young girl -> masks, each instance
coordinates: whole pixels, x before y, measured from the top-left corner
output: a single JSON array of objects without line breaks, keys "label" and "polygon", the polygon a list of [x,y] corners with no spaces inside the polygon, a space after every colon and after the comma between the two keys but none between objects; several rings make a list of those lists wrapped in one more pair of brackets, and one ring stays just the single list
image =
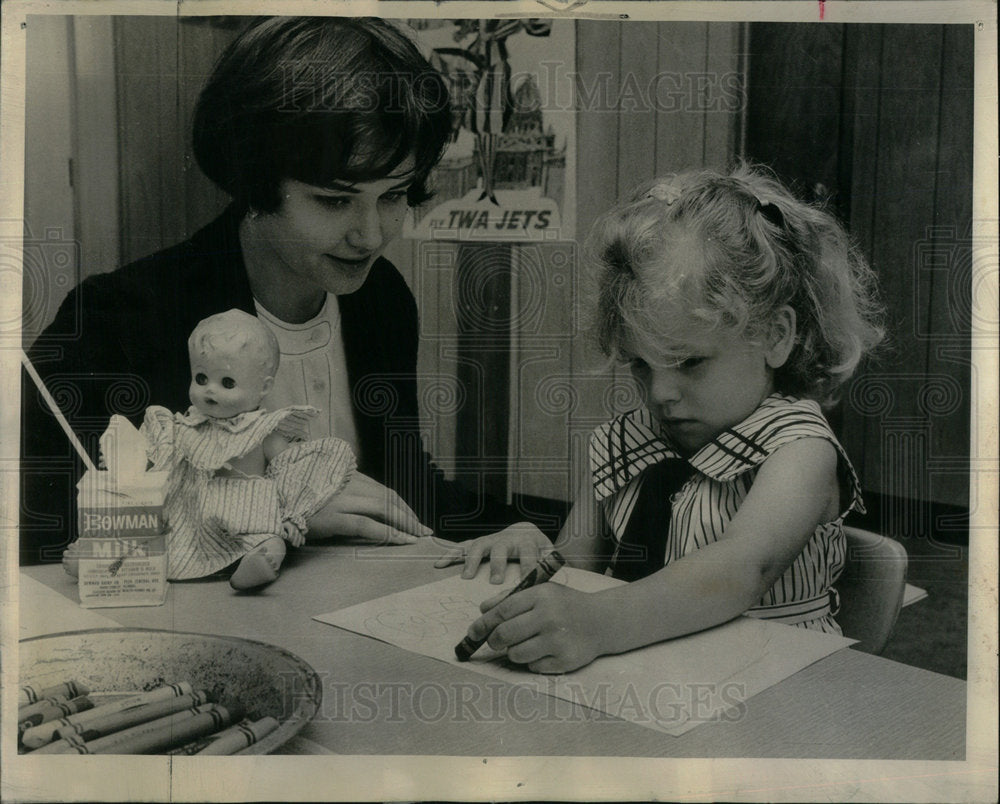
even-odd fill
[{"label": "young girl", "polygon": [[191,368],[190,400],[193,406],[185,413],[173,413],[161,406],[148,407],[143,426],[154,468],[170,468],[165,511],[168,522],[168,576],[173,580],[202,577],[239,562],[229,581],[238,590],[254,589],[275,580],[286,552],[285,541],[297,547],[304,543],[306,520],[344,486],[354,468],[354,457],[345,441],[331,437],[300,443],[306,422],[319,412],[309,406],[292,406],[267,413],[259,404],[272,386],[279,359],[278,343],[268,327],[256,317],[235,309],[206,318],[193,330],[188,343]]},{"label": "young girl", "polygon": [[[589,245],[596,273],[596,331],[602,348],[611,358],[627,362],[647,404],[598,428],[591,437],[589,472],[557,544],[572,565],[609,572],[632,583],[589,595],[555,584],[543,584],[504,599],[490,598],[468,632],[538,672],[565,672],[585,665],[601,654],[617,653],[714,626],[742,614],[837,634],[835,582],[845,563],[844,516],[862,506],[856,474],[821,412],[869,350],[881,339],[873,275],[830,215],[794,199],[777,181],[747,167],[726,175],[698,171],[655,181],[597,221]],[[544,538],[524,525],[473,542],[464,552],[469,577],[487,552],[495,569],[516,553],[524,564],[547,546]],[[455,550],[437,563],[443,565],[458,558]]]}]

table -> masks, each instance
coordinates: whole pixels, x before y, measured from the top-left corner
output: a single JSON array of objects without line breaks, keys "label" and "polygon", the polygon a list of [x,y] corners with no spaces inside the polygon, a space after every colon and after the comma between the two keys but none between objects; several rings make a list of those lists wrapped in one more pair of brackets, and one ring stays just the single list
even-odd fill
[{"label": "table", "polygon": [[[445,548],[429,538],[412,545],[387,547],[341,544],[309,545],[288,555],[280,579],[256,595],[238,595],[221,579],[171,584],[165,606],[93,610],[119,626],[233,635],[271,643],[296,653],[316,669],[324,683],[324,702],[314,721],[301,733],[305,744],[338,754],[493,756],[731,757],[960,760],[965,758],[966,682],[849,649],[839,651],[748,700],[740,719],[730,722],[707,722],[676,738],[578,706],[315,621],[311,617],[443,578],[459,569],[434,570],[433,561]],[[58,565],[23,568],[22,574],[43,584],[53,603],[76,601],[76,585]],[[38,633],[37,616],[22,606],[22,632]]]}]

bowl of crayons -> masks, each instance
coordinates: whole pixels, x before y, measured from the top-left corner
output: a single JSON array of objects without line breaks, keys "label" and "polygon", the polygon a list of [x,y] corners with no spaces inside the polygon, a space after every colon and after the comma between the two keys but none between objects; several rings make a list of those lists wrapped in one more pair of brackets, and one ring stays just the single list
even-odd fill
[{"label": "bowl of crayons", "polygon": [[20,753],[107,754],[247,755],[272,753],[302,729],[318,711],[323,689],[316,671],[298,657],[276,646],[235,637],[143,629],[94,629],[29,638],[20,642],[20,675],[18,707],[18,743]]}]

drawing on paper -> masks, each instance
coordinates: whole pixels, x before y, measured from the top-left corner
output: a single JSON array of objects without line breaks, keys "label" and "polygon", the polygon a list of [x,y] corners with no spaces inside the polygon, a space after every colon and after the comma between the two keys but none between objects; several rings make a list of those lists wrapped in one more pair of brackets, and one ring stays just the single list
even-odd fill
[{"label": "drawing on paper", "polygon": [[479,615],[478,604],[463,597],[445,596],[420,607],[398,608],[384,610],[364,620],[364,627],[371,636],[388,640],[392,637],[409,637],[424,638],[443,637],[451,633],[462,633]]}]

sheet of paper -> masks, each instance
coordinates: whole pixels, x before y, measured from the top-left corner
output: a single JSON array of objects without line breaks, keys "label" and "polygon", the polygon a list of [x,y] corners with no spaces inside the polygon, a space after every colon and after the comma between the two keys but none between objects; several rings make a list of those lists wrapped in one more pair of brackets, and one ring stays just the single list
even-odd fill
[{"label": "sheet of paper", "polygon": [[905,586],[903,600],[901,606],[905,607],[924,599],[928,597],[928,592],[924,589],[920,588],[907,583]]},{"label": "sheet of paper", "polygon": [[[465,636],[468,626],[479,614],[479,602],[514,584],[517,569],[509,567],[507,587],[492,586],[484,569],[471,581],[456,576],[331,613],[317,615],[315,619],[499,679],[571,701],[671,735],[679,735],[705,722],[738,718],[747,699],[827,655],[851,644],[852,640],[780,624],[743,617],[713,629],[615,656],[606,656],[577,671],[559,675],[539,675],[512,664],[484,645],[468,663],[458,663],[453,648]],[[590,593],[622,582],[593,573],[564,567],[551,581]]]}]

